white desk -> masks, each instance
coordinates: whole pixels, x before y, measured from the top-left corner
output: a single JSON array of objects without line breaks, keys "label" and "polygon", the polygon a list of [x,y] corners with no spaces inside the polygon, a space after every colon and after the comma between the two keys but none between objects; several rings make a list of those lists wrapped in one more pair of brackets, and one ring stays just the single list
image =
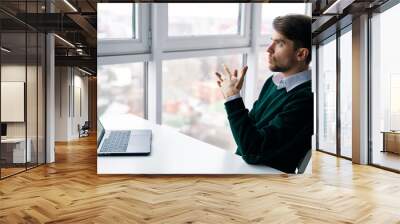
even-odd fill
[{"label": "white desk", "polygon": [[152,129],[152,150],[150,156],[104,157],[97,157],[97,173],[100,174],[281,174],[284,172],[262,165],[249,165],[239,156],[233,153],[195,139],[180,133],[168,127],[153,124],[147,120],[131,115],[124,115],[116,117],[104,116],[100,119],[103,125],[107,130],[124,129]]},{"label": "white desk", "polygon": [[[27,158],[27,162],[30,162],[31,160],[31,139],[29,138],[27,138],[27,148],[25,152],[25,138],[4,138],[6,139],[1,139],[1,144],[6,145],[14,145],[13,150],[13,158],[12,162],[15,163],[25,163],[26,158]],[[25,153],[26,151],[26,155]]]}]

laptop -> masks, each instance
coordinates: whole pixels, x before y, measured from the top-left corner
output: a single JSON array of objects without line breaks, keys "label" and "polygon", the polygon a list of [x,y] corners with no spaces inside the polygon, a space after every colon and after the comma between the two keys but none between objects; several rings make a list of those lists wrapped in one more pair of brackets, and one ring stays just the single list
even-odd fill
[{"label": "laptop", "polygon": [[129,130],[105,130],[99,119],[97,121],[97,152],[98,156],[128,156],[145,155],[149,155],[151,151],[151,140],[152,134],[151,130],[144,129],[142,130],[137,129]]}]

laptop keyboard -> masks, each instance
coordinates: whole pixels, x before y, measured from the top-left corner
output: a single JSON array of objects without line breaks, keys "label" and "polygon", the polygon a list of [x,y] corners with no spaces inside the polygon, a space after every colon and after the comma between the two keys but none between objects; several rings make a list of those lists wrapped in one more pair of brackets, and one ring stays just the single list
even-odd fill
[{"label": "laptop keyboard", "polygon": [[102,147],[100,151],[103,152],[125,152],[127,149],[128,144],[130,137],[131,131],[111,131],[109,137],[105,139],[104,140]]}]

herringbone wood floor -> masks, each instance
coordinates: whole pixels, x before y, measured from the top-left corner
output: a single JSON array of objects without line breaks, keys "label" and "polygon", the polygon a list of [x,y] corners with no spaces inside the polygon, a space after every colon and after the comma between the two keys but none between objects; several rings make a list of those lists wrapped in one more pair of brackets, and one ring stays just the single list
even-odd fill
[{"label": "herringbone wood floor", "polygon": [[313,174],[308,176],[283,175],[279,176],[240,175],[198,176],[153,176],[149,175],[133,176],[126,175],[110,176],[97,176],[96,171],[96,151],[95,136],[79,141],[56,145],[56,163],[39,167],[21,174],[0,181],[0,223],[173,223],[383,223],[400,223],[400,175],[368,166],[352,165],[350,161],[339,159],[332,156],[317,152],[313,154]]}]

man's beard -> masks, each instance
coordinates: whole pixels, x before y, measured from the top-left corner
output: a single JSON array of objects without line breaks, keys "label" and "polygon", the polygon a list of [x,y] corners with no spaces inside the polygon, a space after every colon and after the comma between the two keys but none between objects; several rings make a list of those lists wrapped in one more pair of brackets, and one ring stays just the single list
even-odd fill
[{"label": "man's beard", "polygon": [[269,67],[270,71],[275,72],[285,72],[289,70],[289,68],[287,67],[275,65],[269,65]]},{"label": "man's beard", "polygon": [[[268,66],[270,70],[270,71],[274,72],[278,72],[280,73],[289,71],[292,67],[294,63],[294,61],[292,60],[286,61],[286,63],[281,63],[280,65],[278,64],[276,59],[272,58],[271,58],[268,63],[269,64]],[[286,65],[281,65],[284,64]]]}]

